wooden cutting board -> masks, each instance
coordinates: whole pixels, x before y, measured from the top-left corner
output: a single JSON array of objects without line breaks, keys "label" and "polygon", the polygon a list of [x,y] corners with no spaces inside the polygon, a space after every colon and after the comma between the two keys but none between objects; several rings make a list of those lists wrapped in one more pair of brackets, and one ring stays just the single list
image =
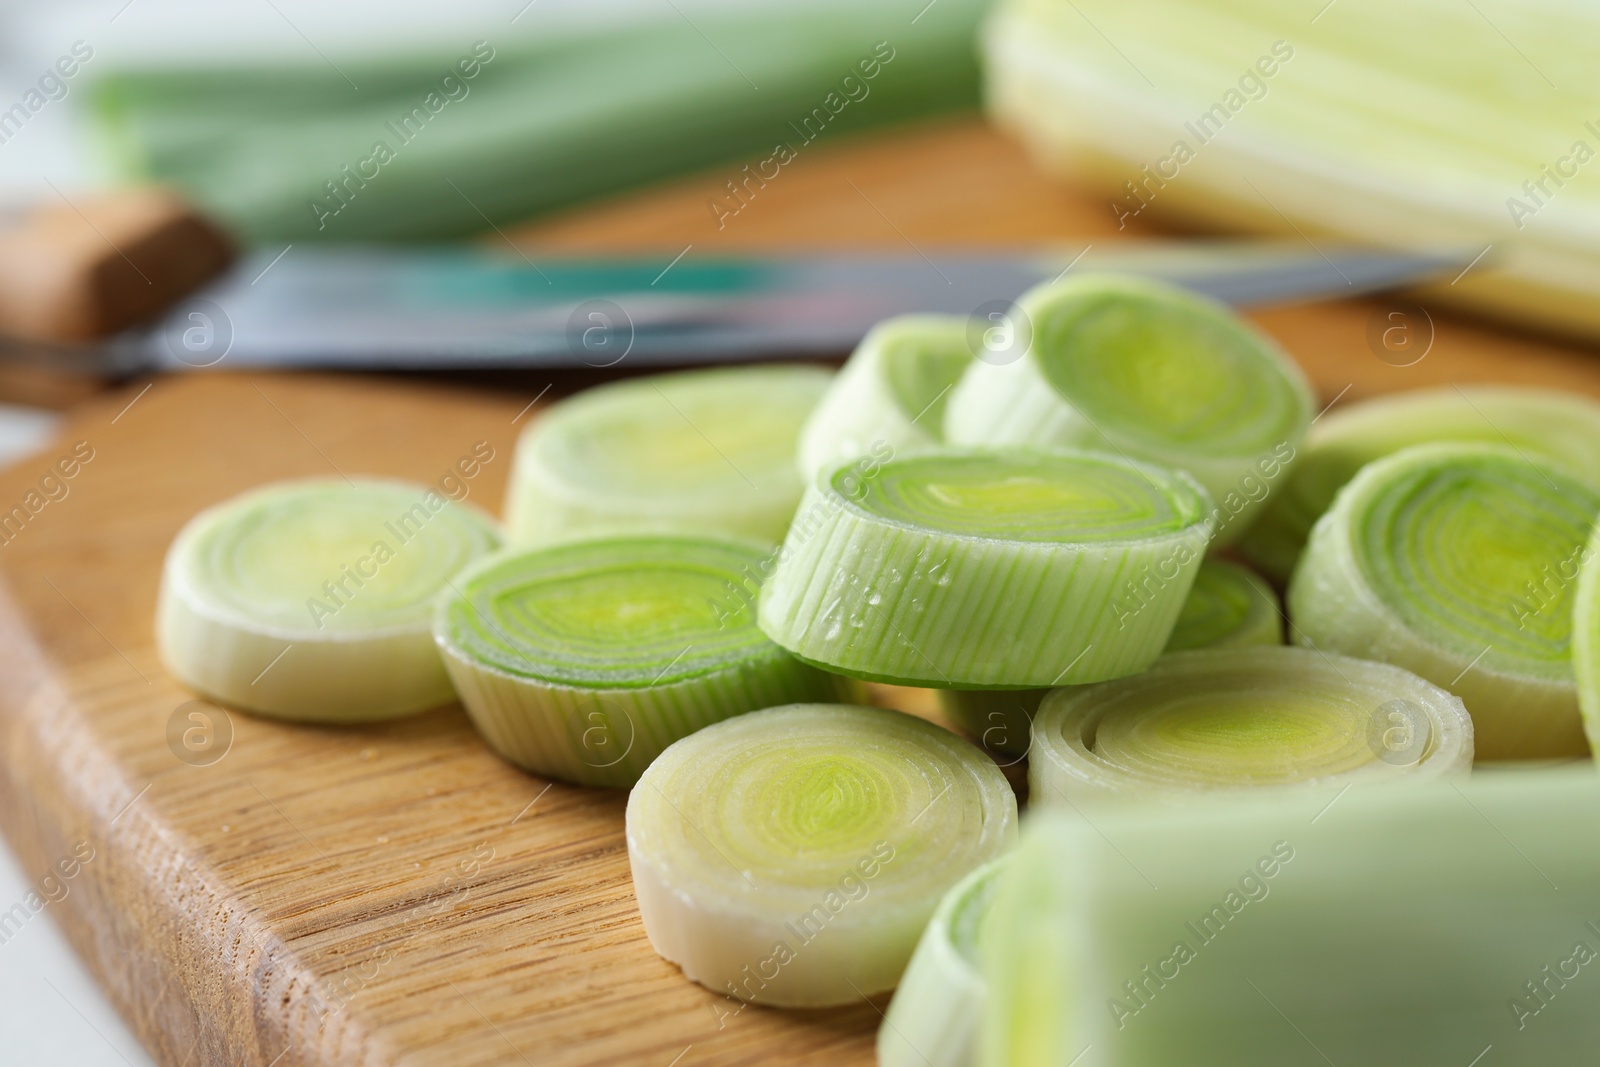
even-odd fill
[{"label": "wooden cutting board", "polygon": [[[515,392],[372,378],[211,373],[144,382],[81,406],[58,444],[0,476],[0,519],[15,503],[37,511],[0,536],[0,821],[29,874],[72,871],[65,897],[47,906],[157,1060],[164,1064],[316,1065],[867,1064],[884,999],[841,1010],[802,1013],[746,1008],[692,984],[649,950],[632,897],[623,842],[623,795],[551,784],[508,768],[479,744],[459,708],[363,729],[299,728],[205,708],[163,674],[153,651],[151,621],[161,559],[172,534],[198,509],[269,479],[347,472],[436,481],[481,440],[495,448],[468,499],[498,510],[515,434],[539,413],[526,408],[542,385]],[[835,245],[895,248],[1124,239],[1101,203],[1060,190],[976,121],[963,120],[810,151],[719,230],[708,203],[731,174],[713,173],[519,232],[532,249],[646,249],[661,253]],[[1431,344],[1399,355],[1373,342],[1401,303],[1383,300],[1275,310],[1259,318],[1306,367],[1326,401],[1432,384],[1494,380],[1539,383],[1600,395],[1600,365],[1579,350],[1527,340],[1431,311]]]}]

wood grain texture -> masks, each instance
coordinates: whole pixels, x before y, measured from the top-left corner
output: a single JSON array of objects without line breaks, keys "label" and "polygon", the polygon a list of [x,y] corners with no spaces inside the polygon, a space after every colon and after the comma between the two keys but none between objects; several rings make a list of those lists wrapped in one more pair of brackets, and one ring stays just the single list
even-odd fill
[{"label": "wood grain texture", "polygon": [[[171,536],[197,509],[269,479],[337,472],[436,480],[480,439],[497,448],[469,498],[497,511],[515,433],[537,410],[512,423],[535,393],[501,394],[375,378],[245,375],[188,375],[98,399],[79,409],[60,444],[0,476],[0,514],[22,500],[74,441],[87,441],[95,456],[0,549],[0,821],[28,871],[42,874],[84,841],[96,850],[51,912],[161,1064],[317,1065],[868,1064],[881,1001],[840,1011],[792,1013],[738,1006],[690,983],[649,950],[633,902],[622,842],[622,795],[550,784],[511,769],[486,751],[455,707],[371,729],[302,728],[234,714],[228,754],[206,767],[179,759],[167,742],[168,721],[192,697],[165,676],[154,656],[151,624],[160,562]],[[717,173],[517,232],[528,248],[683,249],[994,244],[1119,239],[1108,215],[1039,178],[1014,147],[967,121],[813,150],[719,232],[704,201],[724,178]],[[1368,324],[1390,301],[1273,310],[1259,319],[1302,361],[1326,400],[1444,382],[1529,381],[1600,395],[1600,367],[1577,349],[1525,340],[1437,314],[1432,349],[1413,367],[1389,366],[1368,348]]]}]

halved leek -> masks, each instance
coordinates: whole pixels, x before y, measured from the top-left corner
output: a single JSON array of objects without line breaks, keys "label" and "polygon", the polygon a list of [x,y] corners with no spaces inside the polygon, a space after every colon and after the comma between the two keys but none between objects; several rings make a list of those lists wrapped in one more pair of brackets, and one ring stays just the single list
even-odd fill
[{"label": "halved leek", "polygon": [[828,386],[832,373],[819,367],[774,365],[680,372],[621,381],[593,388],[555,405],[525,430],[517,446],[506,511],[511,543],[530,545],[620,533],[667,531],[752,538],[775,544],[782,539],[803,487],[795,468],[795,450],[801,425]]},{"label": "halved leek", "polygon": [[1283,478],[1303,438],[1312,413],[1312,394],[1302,374],[1271,340],[1224,307],[1182,289],[1145,279],[1086,275],[1034,288],[1020,299],[1017,312],[1029,323],[1032,341],[1024,356],[1011,363],[974,362],[952,392],[946,416],[946,437],[957,444],[1067,446],[1101,449],[1189,472],[1209,491],[1216,505],[1217,543],[1231,541],[1254,518],[1259,504]]},{"label": "halved leek", "polygon": [[[1209,557],[1202,563],[1164,650],[1168,652],[1199,648],[1244,645],[1280,644],[1282,640],[1281,616],[1276,594],[1258,577],[1244,567]],[[968,690],[946,689],[938,691],[939,705],[949,719],[988,748],[1014,755],[1024,754],[1029,748],[1032,718],[1048,689],[1014,690]]]},{"label": "halved leek", "polygon": [[967,336],[967,320],[956,316],[906,315],[882,321],[866,335],[811,414],[800,434],[798,463],[803,480],[809,484],[822,470],[858,457],[871,456],[879,461],[903,451],[937,446],[941,439],[947,396],[973,359]]},{"label": "halved leek", "polygon": [[948,891],[922,934],[878,1032],[876,1044],[878,1067],[971,1067],[975,1058],[985,990],[979,947],[981,930],[1007,859],[1002,858],[977,869]]},{"label": "halved leek", "polygon": [[357,481],[317,480],[280,483],[246,493],[200,513],[182,528],[166,555],[155,624],[161,656],[169,671],[181,682],[224,703],[279,718],[325,722],[354,722],[399,716],[450,702],[454,695],[428,628],[434,599],[456,573],[500,544],[494,523],[472,507],[451,502],[433,488],[398,481],[363,479]]},{"label": "halved leek", "polygon": [[480,734],[507,760],[542,775],[587,785],[628,787],[669,744],[709,724],[754,709],[795,701],[836,699],[841,693],[835,679],[790,657],[757,630],[749,604],[728,596],[727,590],[764,557],[756,546],[676,535],[637,535],[506,553],[489,559],[458,578],[435,617],[435,635],[456,690]]},{"label": "halved leek", "polygon": [[1466,774],[1473,758],[1473,725],[1460,699],[1398,667],[1285,646],[1174,652],[1140,675],[1091,686],[1057,690],[1045,698],[1035,716],[1029,773],[1030,796],[1037,805],[1098,803],[1105,800],[1152,799],[1180,804],[1219,790],[1390,780],[1398,774],[1429,778]]},{"label": "halved leek", "polygon": [[1510,444],[1596,489],[1600,487],[1600,404],[1587,398],[1543,389],[1499,385],[1427,389],[1376,398],[1330,411],[1314,424],[1288,480],[1277,487],[1259,517],[1238,542],[1238,551],[1280,584],[1287,581],[1316,519],[1328,509],[1337,493],[1363,465],[1414,444],[1451,441]]},{"label": "halved leek", "polygon": [[1558,758],[1586,753],[1571,659],[1572,595],[1600,497],[1576,481],[1512,448],[1465,444],[1416,445],[1369,464],[1341,490],[1332,508],[1316,524],[1288,591],[1290,614],[1301,642],[1316,648],[1398,664],[1459,695],[1474,719],[1478,759]]},{"label": "halved leek", "polygon": [[[792,653],[841,673],[888,682],[966,688],[1025,688],[1099,680],[1141,670],[1158,655],[1184,602],[1213,526],[1205,493],[1186,475],[1112,456],[1080,452],[949,450],[894,458],[863,474],[852,463],[836,468],[808,490],[772,577],[761,591],[759,618],[762,630]],[[1140,583],[1145,600],[1123,589],[1129,581]]]},{"label": "halved leek", "polygon": [[1454,788],[1427,783],[1348,789],[1335,786],[1283,798],[1236,797],[1178,810],[1129,805],[1084,819],[1063,808],[1032,821],[1002,874],[979,944],[988,992],[980,1040],[983,1067],[1151,1067],[1280,1067],[1289,1064],[1383,1067],[1500,1062],[1551,1066],[1591,1062],[1599,1000],[1600,921],[1594,913],[1593,887],[1600,883],[1600,854],[1585,845],[1600,836],[1600,786],[1591,770],[1543,770],[1478,775]]},{"label": "halved leek", "polygon": [[999,768],[976,748],[930,723],[898,712],[840,705],[792,705],[744,715],[705,729],[672,745],[648,768],[630,795],[626,816],[629,859],[640,913],[653,948],[693,980],[743,1002],[796,1006],[844,1005],[895,986],[927,922],[945,892],[969,872],[1000,854],[1015,841],[1016,799]]}]

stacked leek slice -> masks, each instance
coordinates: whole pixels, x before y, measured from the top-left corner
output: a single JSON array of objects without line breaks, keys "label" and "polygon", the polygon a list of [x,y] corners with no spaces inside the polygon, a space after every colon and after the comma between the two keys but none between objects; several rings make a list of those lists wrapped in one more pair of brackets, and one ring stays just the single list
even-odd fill
[{"label": "stacked leek slice", "polygon": [[1217,506],[1214,534],[1225,543],[1247,528],[1276,481],[1284,477],[1311,420],[1311,393],[1302,375],[1270,340],[1223,307],[1182,290],[1133,278],[1081,276],[1034,289],[1021,299],[1014,314],[1024,322],[1032,343],[1017,359],[975,362],[951,395],[945,428],[953,443],[1093,447],[1187,471],[1207,489]]}]

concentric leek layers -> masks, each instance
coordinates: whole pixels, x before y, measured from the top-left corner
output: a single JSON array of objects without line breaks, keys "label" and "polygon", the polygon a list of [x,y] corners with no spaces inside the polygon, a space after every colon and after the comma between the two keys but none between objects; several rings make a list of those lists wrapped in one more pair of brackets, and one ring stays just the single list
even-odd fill
[{"label": "concentric leek layers", "polygon": [[[1168,651],[1240,645],[1274,645],[1282,643],[1281,618],[1276,593],[1245,567],[1215,559],[1204,559],[1164,649]],[[1017,756],[1029,749],[1032,718],[1048,689],[1006,690],[939,690],[939,703],[947,717],[987,747]]]},{"label": "concentric leek layers", "polygon": [[877,1034],[876,1048],[879,1067],[972,1067],[977,1051],[977,1038],[985,993],[979,949],[980,932],[1006,861],[1002,858],[977,869],[948,891],[924,931]]},{"label": "concentric leek layers", "polygon": [[1035,716],[1030,761],[1030,795],[1038,805],[1093,802],[1145,798],[1179,803],[1216,790],[1389,779],[1400,773],[1427,778],[1466,773],[1473,757],[1473,725],[1460,699],[1400,668],[1297,648],[1250,647],[1173,653],[1142,674],[1092,686],[1058,690],[1046,697]]},{"label": "concentric leek layers", "polygon": [[672,535],[645,535],[567,544],[496,556],[455,581],[456,594],[440,603],[434,631],[455,688],[481,734],[505,759],[542,775],[588,785],[629,786],[667,745],[716,721],[773,704],[837,698],[835,679],[790,657],[759,633],[747,603],[729,593],[763,557],[754,546]]},{"label": "concentric leek layers", "polygon": [[[1159,654],[1187,595],[1212,527],[1207,497],[1186,475],[1110,456],[1087,453],[999,450],[932,452],[894,458],[864,473],[853,464],[835,468],[808,491],[760,600],[759,625],[774,640],[797,655],[843,673],[885,681],[960,688],[1025,688],[1098,680],[1140,670]],[[1132,580],[1147,591],[1143,600],[1124,588]]]},{"label": "concentric leek layers", "polygon": [[940,442],[947,396],[972,360],[965,319],[953,316],[909,315],[886,320],[872,329],[851,356],[805,424],[800,436],[798,466],[807,484],[821,471],[847,460],[869,455],[879,460],[898,452],[935,446]]},{"label": "concentric leek layers", "polygon": [[674,744],[649,767],[630,795],[626,818],[629,859],[641,916],[654,949],[700,984],[741,1001],[790,1006],[845,1004],[894,987],[940,898],[964,875],[1008,849],[1015,837],[1016,798],[995,764],[977,749],[937,726],[898,712],[839,705],[793,705],[744,715],[709,727]]},{"label": "concentric leek layers", "polygon": [[1239,541],[1238,550],[1270,577],[1286,583],[1315,521],[1330,507],[1338,491],[1367,463],[1412,445],[1445,441],[1509,444],[1594,487],[1600,487],[1600,406],[1590,399],[1548,390],[1506,386],[1471,386],[1423,390],[1378,398],[1332,410],[1314,424],[1289,478],[1275,489],[1259,518]]},{"label": "concentric leek layers", "polygon": [[1550,758],[1586,753],[1571,662],[1572,594],[1593,521],[1600,510],[1600,496],[1572,479],[1510,448],[1444,443],[1409,448],[1363,467],[1314,528],[1288,592],[1291,619],[1303,642],[1319,649],[1399,664],[1460,696],[1474,719],[1478,759]]},{"label": "concentric leek layers", "polygon": [[1592,1062],[1600,989],[1594,972],[1600,940],[1592,887],[1600,883],[1600,852],[1586,845],[1600,837],[1600,784],[1592,768],[1503,770],[1446,788],[1431,782],[1348,789],[1336,785],[1283,797],[1237,796],[1175,810],[1125,804],[1085,819],[1067,809],[1034,816],[1001,876],[979,943],[988,993],[980,1032],[983,1067],[1115,1067],[1284,1067],[1288,1065],[1395,1067],[1492,1060],[1541,1067]]},{"label": "concentric leek layers", "polygon": [[1223,307],[1181,289],[1147,280],[1088,274],[1033,289],[1019,301],[1018,311],[1030,324],[1032,343],[1021,359],[1003,365],[975,361],[950,395],[945,428],[949,441],[960,444],[1068,446],[1102,449],[1189,472],[1209,491],[1218,508],[1217,540],[1224,543],[1243,531],[1294,458],[1311,416],[1312,394],[1299,370],[1271,341]]},{"label": "concentric leek layers", "polygon": [[156,620],[158,644],[167,669],[181,682],[227,704],[278,717],[314,721],[347,722],[394,717],[450,702],[454,696],[428,629],[433,600],[457,572],[499,545],[497,530],[489,519],[425,486],[366,479],[355,481],[297,481],[257,489],[200,513],[181,530],[166,556]]},{"label": "concentric leek layers", "polygon": [[794,457],[801,425],[827,387],[832,372],[816,367],[780,365],[682,372],[634,379],[596,387],[558,404],[530,425],[518,442],[507,507],[510,540],[516,544],[541,544],[590,536],[647,531],[670,531],[752,538],[774,544],[781,540],[802,491]]}]

